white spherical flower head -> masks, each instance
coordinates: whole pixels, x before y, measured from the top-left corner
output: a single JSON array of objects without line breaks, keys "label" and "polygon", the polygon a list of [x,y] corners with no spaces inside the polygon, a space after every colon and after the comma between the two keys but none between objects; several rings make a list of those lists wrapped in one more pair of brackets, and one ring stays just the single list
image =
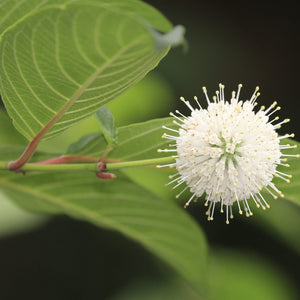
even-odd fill
[{"label": "white spherical flower head", "polygon": [[257,86],[251,98],[244,102],[239,100],[240,92],[242,85],[238,86],[237,92],[233,92],[230,102],[224,100],[224,85],[220,84],[212,103],[209,98],[205,86],[203,89],[208,105],[207,109],[203,109],[195,96],[199,108],[193,108],[189,102],[181,98],[191,111],[191,116],[186,117],[176,110],[177,115],[170,113],[176,119],[175,123],[179,126],[179,130],[167,128],[177,135],[164,134],[163,137],[174,141],[176,149],[170,149],[158,150],[164,152],[177,151],[176,161],[173,166],[177,167],[178,173],[170,177],[176,177],[169,184],[175,184],[175,188],[186,182],[186,187],[177,196],[181,195],[188,187],[192,194],[185,206],[198,197],[205,195],[207,209],[208,220],[213,220],[216,202],[221,204],[221,212],[226,211],[226,223],[229,223],[229,218],[233,218],[232,205],[236,202],[240,214],[245,211],[246,216],[251,216],[252,212],[248,203],[249,198],[253,200],[257,207],[268,208],[269,206],[260,192],[263,188],[275,198],[279,195],[283,196],[272,182],[274,175],[288,182],[291,176],[276,170],[278,165],[286,165],[284,156],[292,156],[281,153],[282,149],[294,148],[294,146],[280,144],[281,139],[295,136],[292,134],[279,137],[276,131],[282,124],[288,122],[289,118],[277,123],[278,117],[271,116],[280,109],[275,101],[269,108],[262,107],[255,113],[256,100],[259,95]]}]

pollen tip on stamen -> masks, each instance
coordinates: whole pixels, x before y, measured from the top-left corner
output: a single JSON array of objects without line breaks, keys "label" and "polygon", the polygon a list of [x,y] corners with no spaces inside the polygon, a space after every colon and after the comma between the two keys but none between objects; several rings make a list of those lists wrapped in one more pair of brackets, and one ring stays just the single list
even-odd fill
[{"label": "pollen tip on stamen", "polygon": [[295,136],[295,134],[293,133],[290,135],[293,139]]},{"label": "pollen tip on stamen", "polygon": [[273,197],[274,199],[278,199],[278,198],[275,194]]},{"label": "pollen tip on stamen", "polygon": [[221,208],[220,213],[224,213],[224,210],[222,209]]},{"label": "pollen tip on stamen", "polygon": [[280,197],[284,198],[284,195],[281,191],[279,194]]},{"label": "pollen tip on stamen", "polygon": [[162,138],[166,138],[167,134],[165,132],[162,136]]},{"label": "pollen tip on stamen", "polygon": [[280,110],[281,108],[279,105],[276,109],[276,110]]},{"label": "pollen tip on stamen", "polygon": [[255,207],[260,208],[260,205],[258,204],[255,205],[257,206]]},{"label": "pollen tip on stamen", "polygon": [[168,114],[173,117],[175,115],[171,112]]},{"label": "pollen tip on stamen", "polygon": [[159,153],[162,152],[162,149],[157,149],[157,153],[158,151]]},{"label": "pollen tip on stamen", "polygon": [[226,220],[226,224],[229,224],[229,222],[230,221]]},{"label": "pollen tip on stamen", "polygon": [[270,206],[268,203],[266,206],[269,210]]},{"label": "pollen tip on stamen", "polygon": [[185,203],[184,208],[187,208],[189,205],[189,203]]},{"label": "pollen tip on stamen", "polygon": [[290,122],[290,118],[289,120],[288,118],[284,120],[284,123],[286,123]]},{"label": "pollen tip on stamen", "polygon": [[194,96],[194,100],[198,100],[198,97],[196,96]]},{"label": "pollen tip on stamen", "polygon": [[215,194],[218,194],[219,192],[220,191],[215,191]]},{"label": "pollen tip on stamen", "polygon": [[261,106],[260,110],[264,111],[266,107],[265,106]]},{"label": "pollen tip on stamen", "polygon": [[[232,184],[235,186],[237,186],[237,183],[235,182]],[[237,197],[236,196],[236,198],[237,198]]]},{"label": "pollen tip on stamen", "polygon": [[240,84],[239,83],[238,88],[242,88],[242,86],[244,85]]},{"label": "pollen tip on stamen", "polygon": [[206,87],[204,87],[206,86],[202,87],[203,92],[206,93],[207,91]]},{"label": "pollen tip on stamen", "polygon": [[239,214],[242,215],[243,213],[243,211],[241,210],[239,210]]},{"label": "pollen tip on stamen", "polygon": [[258,85],[255,89],[255,91],[258,91],[259,90],[259,86]]},{"label": "pollen tip on stamen", "polygon": [[185,98],[181,96],[180,99],[181,101],[185,101]]},{"label": "pollen tip on stamen", "polygon": [[156,165],[156,168],[161,168],[163,166],[159,165]]}]

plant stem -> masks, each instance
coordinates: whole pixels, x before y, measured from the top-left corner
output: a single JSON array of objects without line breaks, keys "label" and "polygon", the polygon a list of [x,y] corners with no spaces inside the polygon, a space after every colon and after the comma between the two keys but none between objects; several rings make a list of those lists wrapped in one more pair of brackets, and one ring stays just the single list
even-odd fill
[{"label": "plant stem", "polygon": [[33,163],[36,164],[45,165],[52,164],[62,164],[70,162],[97,162],[100,160],[97,158],[90,157],[76,156],[61,156],[53,158],[46,160]]},{"label": "plant stem", "polygon": [[[98,172],[98,164],[94,163],[62,164],[44,164],[32,163],[28,163],[18,170],[20,172],[32,172],[36,171],[43,172],[54,172],[75,171],[83,171]],[[140,166],[140,167],[160,164],[169,163],[174,161],[174,157],[172,155],[171,157],[167,157],[141,160],[121,162],[112,162],[106,163],[106,171],[114,170],[123,168],[132,167],[136,167]],[[10,171],[9,166],[9,162],[0,162],[0,170]]]}]

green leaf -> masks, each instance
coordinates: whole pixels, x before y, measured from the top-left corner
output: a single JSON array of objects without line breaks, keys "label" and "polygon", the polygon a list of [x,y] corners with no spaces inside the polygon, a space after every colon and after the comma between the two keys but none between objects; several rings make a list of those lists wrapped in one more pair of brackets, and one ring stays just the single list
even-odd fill
[{"label": "green leaf", "polygon": [[[278,168],[279,171],[292,175],[289,183],[279,178],[275,178],[274,183],[278,189],[282,191],[285,196],[284,198],[295,203],[295,204],[300,205],[300,159],[297,157],[289,157],[287,162],[290,166],[289,168],[283,167]],[[283,150],[284,153],[290,155],[295,155],[299,154],[300,143],[293,140],[287,139],[284,140],[286,144],[295,145],[299,148]]]},{"label": "green leaf", "polygon": [[259,209],[254,211],[253,224],[258,226],[260,230],[264,230],[283,243],[296,251],[300,254],[300,228],[299,223],[300,211],[300,207],[296,204],[292,202],[286,201],[280,198],[274,201],[271,196],[263,195],[270,205],[270,209],[266,211]]},{"label": "green leaf", "polygon": [[104,107],[99,110],[96,113],[97,118],[100,124],[101,131],[103,134],[106,140],[109,145],[113,145],[117,143],[117,136],[118,132],[115,123],[114,117],[111,112],[107,107]]},{"label": "green leaf", "polygon": [[295,287],[288,280],[282,272],[263,259],[251,254],[223,250],[219,250],[214,252],[211,258],[210,273],[209,272],[210,294],[209,300],[217,300],[221,299],[228,300],[236,299],[251,300],[283,300],[281,299],[290,300],[297,299]]},{"label": "green leaf", "polygon": [[121,291],[117,291],[117,294],[108,299],[111,300],[155,300],[194,300],[201,300],[205,299],[198,294],[188,286],[183,281],[176,278],[165,279],[160,277],[159,279],[154,279],[140,280],[131,284]]},{"label": "green leaf", "polygon": [[0,190],[0,238],[5,237],[29,231],[44,224],[48,219],[48,217],[38,215],[27,212],[13,204]]},{"label": "green leaf", "polygon": [[26,144],[26,141],[24,137],[17,132],[11,123],[11,121],[7,115],[4,111],[0,109],[0,130],[1,128],[0,137],[0,145],[13,144],[17,144],[19,145]]},{"label": "green leaf", "polygon": [[[100,180],[95,175],[77,172],[53,173],[29,173],[25,175],[1,171],[0,187],[13,201],[24,208],[34,212],[61,213],[90,222],[98,226],[116,230],[135,240],[173,267],[182,276],[200,290],[204,290],[206,269],[206,244],[203,234],[197,224],[179,207],[174,203],[160,199],[134,183],[121,173],[117,173],[117,180]],[[0,156],[8,160],[12,154],[0,147]]]},{"label": "green leaf", "polygon": [[[164,125],[171,127],[173,126],[171,118],[163,118],[130,125],[119,128],[118,139],[118,144],[112,147],[112,151],[108,154],[108,158],[112,159],[125,161],[132,160],[145,159],[166,156],[166,154],[161,153],[157,153],[157,149],[166,147],[170,142],[162,138],[162,134],[166,131],[161,127]],[[73,152],[72,155],[88,156],[97,158],[101,156],[104,152],[106,150],[107,144],[104,137],[99,134],[97,135],[93,135],[85,138],[89,140],[78,152]]]},{"label": "green leaf", "polygon": [[[152,35],[149,31],[149,26],[165,32],[172,29],[171,25],[161,14],[151,7],[141,2],[130,0],[123,1],[115,0],[77,0],[58,5],[47,5],[31,14],[28,14],[6,30],[0,39],[0,53],[1,57],[0,70],[0,89],[6,108],[16,127],[27,139],[31,140],[42,130],[55,124],[48,132],[46,137],[52,137],[79,121],[95,112],[104,105],[117,97],[147,74],[168,53],[169,46],[157,51]],[[65,1],[56,1],[61,4]]]},{"label": "green leaf", "polygon": [[93,143],[97,140],[101,140],[104,145],[106,141],[102,133],[94,133],[96,134],[91,134],[84,136],[74,143],[72,143],[69,147],[67,151],[67,155],[72,155],[76,154],[81,153],[83,152],[85,148],[89,147],[90,144]]}]

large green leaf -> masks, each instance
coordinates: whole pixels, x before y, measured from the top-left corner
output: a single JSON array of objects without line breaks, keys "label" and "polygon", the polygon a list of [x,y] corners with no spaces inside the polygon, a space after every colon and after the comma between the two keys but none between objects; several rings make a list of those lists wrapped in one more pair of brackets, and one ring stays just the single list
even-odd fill
[{"label": "large green leaf", "polygon": [[168,21],[158,12],[149,6],[138,1],[128,0],[119,1],[115,0],[108,1],[104,0],[77,0],[62,4],[67,1],[56,1],[57,5],[47,5],[24,17],[7,29],[1,37],[0,52],[1,57],[0,68],[0,84],[1,94],[8,112],[13,121],[16,128],[26,137],[31,140],[46,126],[57,121],[47,134],[47,138],[55,135],[96,111],[105,104],[114,99],[147,74],[167,54],[170,44],[162,49],[157,47],[154,37],[149,28],[153,27],[162,31],[167,31],[172,28]]},{"label": "large green leaf", "polygon": [[[200,289],[204,289],[205,275],[206,245],[202,232],[194,221],[179,207],[174,203],[162,200],[134,183],[121,173],[117,173],[117,180],[100,180],[92,173],[46,173],[18,174],[2,171],[0,179],[0,187],[12,200],[24,208],[34,212],[63,213],[73,217],[88,221],[98,226],[116,230],[139,242],[178,271],[185,279],[191,282]],[[6,147],[0,147],[0,156],[7,160],[16,155],[16,147],[10,150]]]}]

